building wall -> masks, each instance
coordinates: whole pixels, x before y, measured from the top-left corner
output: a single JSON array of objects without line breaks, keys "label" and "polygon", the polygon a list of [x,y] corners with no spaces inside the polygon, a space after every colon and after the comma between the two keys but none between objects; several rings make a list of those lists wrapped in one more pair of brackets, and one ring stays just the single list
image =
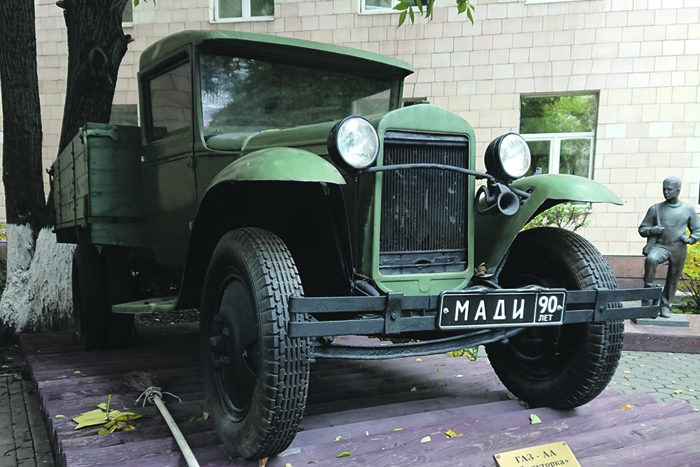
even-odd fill
[{"label": "building wall", "polygon": [[[683,179],[682,199],[697,206],[700,174],[700,103],[698,58],[700,54],[700,0],[579,0],[548,3],[517,1],[478,0],[474,25],[456,11],[453,0],[439,0],[432,23],[418,18],[416,24],[397,28],[397,13],[359,14],[359,0],[304,1],[275,1],[275,20],[213,23],[211,0],[141,2],[134,10],[134,22],[124,30],[134,37],[120,69],[114,104],[137,104],[137,66],[140,52],[160,37],[187,29],[227,29],[288,36],[354,47],[399,58],[410,63],[416,72],[406,80],[405,97],[423,97],[464,117],[476,128],[478,156],[493,137],[519,128],[519,103],[521,95],[594,91],[599,93],[599,111],[593,177],[623,198],[624,206],[596,205],[590,226],[582,231],[604,254],[639,254],[643,244],[636,231],[649,205],[661,200],[661,181],[672,174]],[[44,162],[48,166],[55,157],[59,137],[67,73],[66,33],[61,11],[52,0],[37,0],[37,29],[39,74],[44,130]]]}]

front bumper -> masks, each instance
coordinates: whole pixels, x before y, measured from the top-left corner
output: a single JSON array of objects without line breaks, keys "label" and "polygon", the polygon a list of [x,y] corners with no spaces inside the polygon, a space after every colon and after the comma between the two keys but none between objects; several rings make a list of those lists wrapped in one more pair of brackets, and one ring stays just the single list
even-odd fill
[{"label": "front bumper", "polygon": [[[390,292],[386,296],[368,297],[306,297],[292,296],[289,300],[289,310],[292,316],[288,325],[289,336],[293,338],[306,338],[347,335],[372,335],[397,336],[403,333],[430,331],[440,331],[437,318],[441,295],[404,296],[402,292]],[[599,289],[567,291],[565,307],[562,322],[554,325],[608,321],[638,318],[653,318],[659,315],[662,288],[643,288],[639,289]],[[493,326],[486,329],[462,331],[450,330],[450,337],[421,343],[417,345],[407,344],[381,347],[375,357],[368,357],[368,351],[363,348],[337,350],[339,346],[318,346],[315,350],[316,356],[343,358],[393,358],[410,355],[425,355],[504,340],[522,331],[524,327],[506,327]],[[504,291],[483,287],[474,287],[460,292],[495,294]],[[533,287],[522,289],[508,289],[508,291],[533,292]],[[319,315],[330,315],[343,313],[343,320]],[[652,305],[644,305],[645,301],[650,301]],[[306,319],[315,315],[317,319]],[[455,337],[455,331],[461,335]],[[348,314],[354,318],[347,319]],[[633,303],[642,300],[641,304]]]}]

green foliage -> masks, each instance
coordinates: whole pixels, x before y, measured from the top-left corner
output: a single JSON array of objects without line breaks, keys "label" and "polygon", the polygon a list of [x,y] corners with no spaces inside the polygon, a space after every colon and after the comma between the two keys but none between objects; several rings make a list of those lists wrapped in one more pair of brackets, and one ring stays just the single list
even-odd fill
[{"label": "green foliage", "polygon": [[679,288],[691,296],[687,304],[679,307],[685,312],[693,314],[700,314],[700,242],[689,247],[687,251],[686,259],[683,271],[679,285]]},{"label": "green foliage", "polygon": [[449,355],[453,357],[465,357],[472,361],[476,361],[478,352],[478,347],[468,348],[460,350],[454,351],[449,352]]},{"label": "green foliage", "polygon": [[[401,11],[399,19],[398,27],[401,27],[404,23],[407,17],[410,18],[412,25],[415,21],[415,15],[414,8],[416,8],[421,17],[425,17],[429,21],[433,20],[435,0],[398,0],[398,3],[394,7],[395,10]],[[459,15],[460,14],[465,13],[472,24],[474,23],[473,12],[475,8],[473,4],[471,4],[470,0],[456,0]]]},{"label": "green foliage", "polygon": [[571,96],[557,96],[521,98],[521,123],[520,134],[576,132],[587,132],[594,131],[596,125],[597,105],[597,95],[575,95]]},{"label": "green foliage", "polygon": [[581,205],[582,204],[564,203],[555,206],[545,211],[534,218],[525,226],[525,230],[532,228],[552,226],[569,230],[574,231],[589,225],[590,221],[588,219],[592,209],[591,205],[587,204]]}]

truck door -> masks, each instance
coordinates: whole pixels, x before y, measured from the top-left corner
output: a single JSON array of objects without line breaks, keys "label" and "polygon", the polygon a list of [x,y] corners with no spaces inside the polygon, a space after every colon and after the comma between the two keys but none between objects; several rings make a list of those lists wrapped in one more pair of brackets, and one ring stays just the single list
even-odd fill
[{"label": "truck door", "polygon": [[184,265],[186,250],[182,246],[187,244],[190,223],[194,218],[197,207],[196,180],[192,162],[193,150],[193,124],[192,73],[190,54],[185,52],[178,55],[153,70],[148,70],[140,79],[144,143],[142,179],[144,198],[147,204],[147,226],[149,241],[159,263],[166,265]]}]

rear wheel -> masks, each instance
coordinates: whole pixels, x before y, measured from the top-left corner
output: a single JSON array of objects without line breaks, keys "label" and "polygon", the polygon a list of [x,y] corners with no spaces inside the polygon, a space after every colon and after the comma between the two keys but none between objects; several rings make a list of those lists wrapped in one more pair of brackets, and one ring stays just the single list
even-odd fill
[{"label": "rear wheel", "polygon": [[100,254],[94,245],[77,245],[73,255],[72,276],[74,341],[84,350],[90,350],[124,346],[130,340],[134,319],[133,315],[115,314],[111,312],[111,305],[135,300],[136,291],[132,273],[127,260],[126,252],[118,247],[104,246]]},{"label": "rear wheel", "polygon": [[[559,326],[530,328],[511,338],[506,344],[494,343],[486,346],[489,358],[498,377],[512,393],[532,406],[548,406],[556,408],[573,408],[589,402],[601,393],[609,383],[615,371],[622,351],[623,321],[609,321],[601,323],[584,323]],[[617,289],[615,277],[601,254],[585,239],[567,230],[552,228],[539,228],[521,232],[512,244],[509,256],[498,281],[505,288],[518,287],[531,284],[575,290],[600,288]]]},{"label": "rear wheel", "polygon": [[104,277],[99,254],[95,246],[89,245],[77,245],[73,253],[72,272],[73,318],[74,340],[83,350],[92,350],[106,346],[108,335],[107,317],[104,311]]},{"label": "rear wheel", "polygon": [[287,334],[287,324],[290,319],[287,300],[292,293],[303,294],[300,278],[288,249],[276,235],[260,229],[245,228],[230,232],[221,239],[215,249],[207,271],[200,310],[200,330],[203,368],[208,403],[217,432],[230,455],[252,459],[261,459],[284,451],[294,439],[305,407],[309,377],[309,339],[291,339]]},{"label": "rear wheel", "polygon": [[107,330],[110,348],[116,348],[123,347],[128,344],[134,325],[134,314],[111,313],[111,305],[137,300],[136,284],[127,258],[127,253],[124,247],[104,246],[101,255],[105,281],[104,312],[106,316]]}]

